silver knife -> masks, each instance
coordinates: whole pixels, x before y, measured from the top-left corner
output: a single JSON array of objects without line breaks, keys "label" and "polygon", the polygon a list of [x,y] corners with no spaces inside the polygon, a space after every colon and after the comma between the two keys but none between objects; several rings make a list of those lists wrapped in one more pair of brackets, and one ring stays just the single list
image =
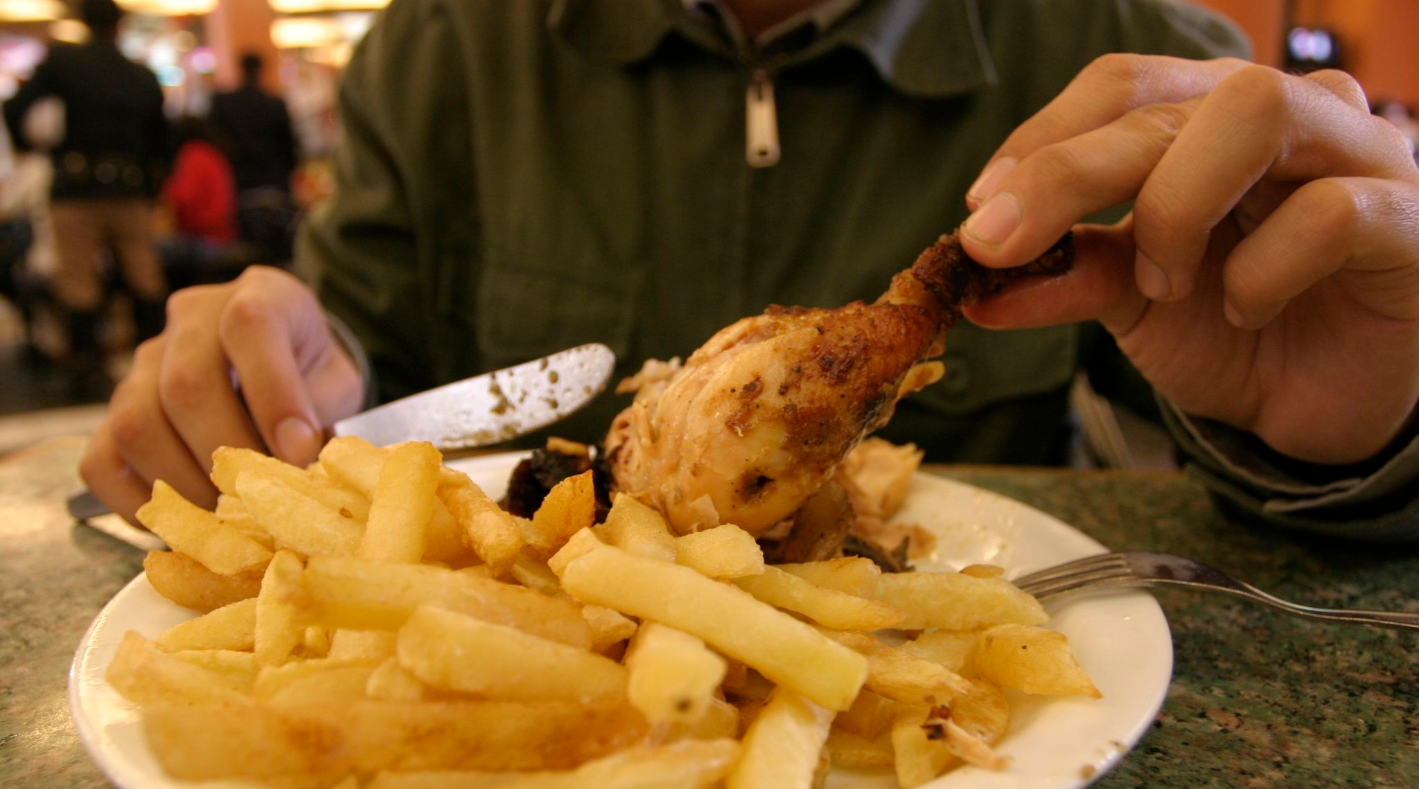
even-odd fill
[{"label": "silver knife", "polygon": [[505,441],[552,424],[575,412],[605,388],[614,368],[615,355],[606,345],[586,344],[522,364],[438,387],[370,409],[334,423],[335,436],[355,435],[379,446],[405,441],[428,441],[441,450],[472,448]]},{"label": "silver knife", "polygon": [[[540,359],[455,382],[391,402],[336,422],[332,430],[336,436],[357,435],[379,446],[414,440],[429,441],[441,450],[466,449],[506,441],[553,424],[580,409],[605,388],[614,370],[615,355],[607,346],[594,343],[568,349]],[[86,490],[68,499],[69,514],[80,521],[108,513],[110,509]]]}]

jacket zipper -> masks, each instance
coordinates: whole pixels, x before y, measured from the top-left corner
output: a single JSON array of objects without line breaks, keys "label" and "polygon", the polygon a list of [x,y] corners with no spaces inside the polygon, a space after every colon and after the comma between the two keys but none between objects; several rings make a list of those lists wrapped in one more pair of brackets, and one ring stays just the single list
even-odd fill
[{"label": "jacket zipper", "polygon": [[773,85],[766,69],[756,69],[747,88],[746,107],[746,160],[750,167],[765,168],[773,166],[779,161],[781,153]]}]

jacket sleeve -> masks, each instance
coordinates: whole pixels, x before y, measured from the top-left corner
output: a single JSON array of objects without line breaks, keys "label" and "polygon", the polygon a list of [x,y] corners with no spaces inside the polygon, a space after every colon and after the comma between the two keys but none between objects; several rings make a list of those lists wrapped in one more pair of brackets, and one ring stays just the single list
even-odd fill
[{"label": "jacket sleeve", "polygon": [[33,146],[24,134],[24,120],[30,109],[42,99],[55,94],[54,79],[52,73],[54,67],[51,59],[46,59],[36,67],[31,77],[3,106],[4,121],[16,150],[21,151],[31,150]]},{"label": "jacket sleeve", "polygon": [[312,272],[314,288],[327,310],[340,320],[368,356],[378,400],[387,400],[430,387],[447,375],[435,347],[448,341],[435,307],[447,267],[473,265],[468,252],[476,223],[472,205],[471,135],[460,54],[451,25],[435,0],[397,0],[386,8],[348,65],[339,95],[343,135],[333,155],[334,193],[303,227],[297,253],[300,269]]}]

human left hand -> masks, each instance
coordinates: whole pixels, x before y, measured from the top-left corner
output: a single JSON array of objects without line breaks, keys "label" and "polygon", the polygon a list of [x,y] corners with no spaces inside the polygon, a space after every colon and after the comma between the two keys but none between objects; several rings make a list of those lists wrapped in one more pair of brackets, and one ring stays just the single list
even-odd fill
[{"label": "human left hand", "polygon": [[1192,61],[1154,56],[1110,55],[1091,64],[1060,96],[1014,132],[994,155],[967,199],[974,212],[960,236],[968,253],[986,266],[1017,266],[1042,253],[1084,216],[1133,199],[1133,212],[1117,225],[1076,227],[1074,270],[1056,279],[1022,281],[966,313],[985,327],[1014,328],[1099,319],[1154,388],[1185,412],[1251,431],[1282,454],[1313,463],[1352,463],[1374,457],[1419,417],[1419,172],[1399,131],[1369,113],[1366,98],[1354,79],[1335,70],[1298,77],[1238,60]]}]

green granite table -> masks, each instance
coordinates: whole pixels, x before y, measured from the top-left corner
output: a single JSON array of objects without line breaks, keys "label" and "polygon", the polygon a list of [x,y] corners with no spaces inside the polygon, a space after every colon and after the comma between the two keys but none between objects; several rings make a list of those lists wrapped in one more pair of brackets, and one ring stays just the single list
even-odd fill
[{"label": "green granite table", "polygon": [[[1175,674],[1163,711],[1138,747],[1096,785],[1102,789],[1188,787],[1360,787],[1415,789],[1419,784],[1419,638],[1413,633],[1304,622],[1229,598],[1168,590],[1157,593],[1172,626],[1176,652]],[[78,742],[66,705],[66,675],[75,645],[103,604],[139,571],[143,552],[95,528],[75,524],[64,512],[64,498],[78,487],[75,467],[83,441],[66,438],[0,460],[0,787],[96,787],[108,784]],[[1074,525],[1112,548],[1175,552],[1204,560],[1294,601],[1320,605],[1419,611],[1419,548],[1356,545],[1229,522],[1214,509],[1204,491],[1181,474],[940,467],[929,470],[1018,499]]]}]

